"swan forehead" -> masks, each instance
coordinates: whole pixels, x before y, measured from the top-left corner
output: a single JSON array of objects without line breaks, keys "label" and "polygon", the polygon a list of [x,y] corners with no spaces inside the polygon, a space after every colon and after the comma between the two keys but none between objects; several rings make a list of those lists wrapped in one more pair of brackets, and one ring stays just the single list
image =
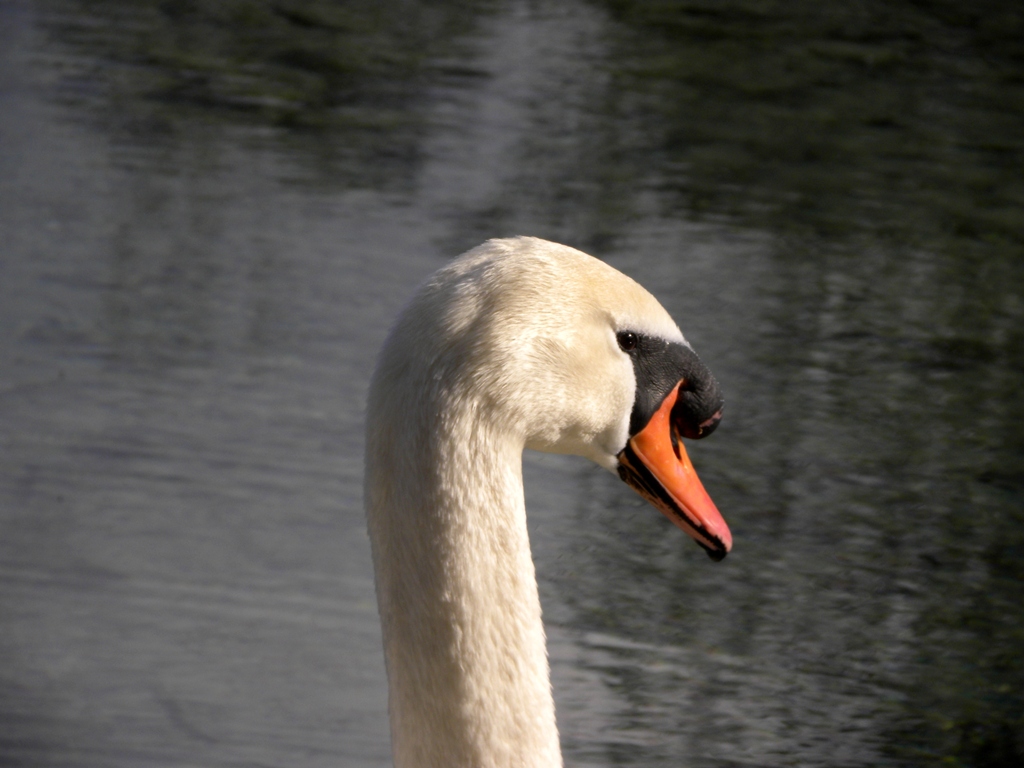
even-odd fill
[{"label": "swan forehead", "polygon": [[676,342],[688,345],[681,331],[668,313],[654,297],[643,288],[626,276],[616,272],[614,275],[622,279],[619,283],[610,282],[605,285],[596,286],[595,290],[605,306],[609,307],[609,314],[616,331],[630,330],[646,336],[656,336],[670,342]]},{"label": "swan forehead", "polygon": [[605,263],[574,248],[534,238],[521,237],[503,240],[492,240],[465,254],[450,265],[449,269],[461,278],[473,276],[474,287],[464,289],[467,294],[479,292],[476,301],[467,301],[465,307],[483,300],[502,321],[515,322],[522,329],[548,327],[561,332],[574,329],[582,330],[594,322],[604,322],[612,331],[629,330],[686,344],[682,334],[669,314],[653,296],[635,281]]}]

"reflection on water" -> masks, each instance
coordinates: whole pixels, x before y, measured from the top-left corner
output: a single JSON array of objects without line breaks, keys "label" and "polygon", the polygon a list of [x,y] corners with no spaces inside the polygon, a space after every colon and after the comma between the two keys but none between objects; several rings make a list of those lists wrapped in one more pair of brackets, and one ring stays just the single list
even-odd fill
[{"label": "reflection on water", "polygon": [[4,425],[0,504],[0,585],[2,762],[14,765],[260,764],[387,765],[383,672],[360,497],[362,407],[369,370],[388,323],[414,285],[444,259],[488,236],[531,233],[590,249],[655,290],[722,382],[728,403],[722,428],[690,452],[736,535],[736,552],[717,566],[608,474],[566,457],[527,456],[527,495],[568,765],[1019,765],[1024,757],[1024,524],[1024,60],[1022,15],[1012,3],[825,6],[819,4],[578,2],[547,11],[528,3],[50,2],[0,5],[0,226],[6,241],[0,272],[0,411]]},{"label": "reflection on water", "polygon": [[996,1],[965,6],[938,0],[894,6],[878,2],[840,5],[810,2],[766,3],[732,0],[722,3],[649,4],[611,1],[605,3],[632,33],[613,66],[627,88],[643,92],[666,168],[665,187],[676,191],[693,211],[730,210],[783,231],[845,237],[869,232],[883,234],[890,243],[933,248],[952,245],[978,252],[973,241],[984,240],[987,254],[1000,244],[1019,248],[1024,237],[1024,189],[1020,174],[1024,135],[1024,85],[1021,81],[1024,17],[1014,4]]},{"label": "reflection on water", "polygon": [[50,33],[86,56],[67,61],[62,86],[64,97],[96,107],[105,130],[114,141],[165,145],[200,123],[231,124],[272,130],[278,148],[293,148],[306,170],[340,187],[406,186],[417,168],[426,127],[424,89],[439,78],[471,81],[477,74],[464,49],[464,39],[490,4],[487,0],[460,0],[443,4],[396,2],[337,3],[329,0],[265,2],[244,1],[167,3],[114,0],[70,2],[47,3],[46,25]]}]

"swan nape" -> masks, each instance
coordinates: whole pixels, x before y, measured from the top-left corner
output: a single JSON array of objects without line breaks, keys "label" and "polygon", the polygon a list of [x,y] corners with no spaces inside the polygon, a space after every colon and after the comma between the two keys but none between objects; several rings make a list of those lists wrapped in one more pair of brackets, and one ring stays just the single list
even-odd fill
[{"label": "swan nape", "polygon": [[488,241],[440,269],[419,289],[390,332],[372,378],[367,410],[365,499],[388,676],[392,744],[395,767],[560,766],[561,759],[536,579],[527,532],[521,461],[523,448],[581,455],[614,472],[688,534],[717,561],[732,548],[731,532],[698,478],[680,439],[710,435],[720,421],[723,403],[718,383],[694,352],[671,317],[646,290],[611,267],[575,249],[533,238]]}]

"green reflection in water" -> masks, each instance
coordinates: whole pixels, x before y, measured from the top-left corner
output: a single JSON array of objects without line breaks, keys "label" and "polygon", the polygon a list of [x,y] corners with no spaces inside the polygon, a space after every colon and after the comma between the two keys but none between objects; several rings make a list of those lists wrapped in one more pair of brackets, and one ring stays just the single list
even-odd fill
[{"label": "green reflection in water", "polygon": [[601,3],[635,35],[615,63],[623,88],[643,94],[667,166],[678,170],[666,176],[665,185],[677,191],[692,211],[738,212],[782,230],[833,236],[873,230],[914,245],[981,240],[994,247],[1024,244],[1024,12],[1013,2],[828,3],[733,0],[726,2],[609,2]]},{"label": "green reflection in water", "polygon": [[379,186],[405,182],[415,166],[423,131],[423,89],[438,75],[473,78],[473,70],[443,64],[458,58],[461,37],[474,29],[490,0],[461,0],[441,4],[392,0],[341,3],[328,0],[245,0],[160,2],[54,0],[45,5],[44,20],[55,37],[88,56],[75,76],[67,76],[66,92],[77,98],[92,96],[107,129],[126,142],[165,142],[197,122],[234,124],[275,129],[274,140],[297,148],[297,156],[334,184]]}]

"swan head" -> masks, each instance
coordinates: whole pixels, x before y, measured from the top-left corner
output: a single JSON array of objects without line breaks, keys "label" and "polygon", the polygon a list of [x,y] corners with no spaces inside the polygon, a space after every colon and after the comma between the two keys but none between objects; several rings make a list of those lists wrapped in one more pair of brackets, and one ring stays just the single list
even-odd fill
[{"label": "swan head", "polygon": [[[438,412],[450,411],[454,400],[513,441],[516,447],[584,456],[618,475],[700,544],[713,559],[722,559],[732,546],[731,533],[693,469],[680,438],[703,438],[713,431],[721,418],[723,402],[717,381],[697,356],[671,317],[651,294],[634,281],[603,262],[574,249],[535,238],[524,237],[486,242],[445,266],[427,282],[398,321],[377,371],[380,382],[418,370],[420,389]],[[388,351],[400,338],[402,349],[390,365]]]}]

